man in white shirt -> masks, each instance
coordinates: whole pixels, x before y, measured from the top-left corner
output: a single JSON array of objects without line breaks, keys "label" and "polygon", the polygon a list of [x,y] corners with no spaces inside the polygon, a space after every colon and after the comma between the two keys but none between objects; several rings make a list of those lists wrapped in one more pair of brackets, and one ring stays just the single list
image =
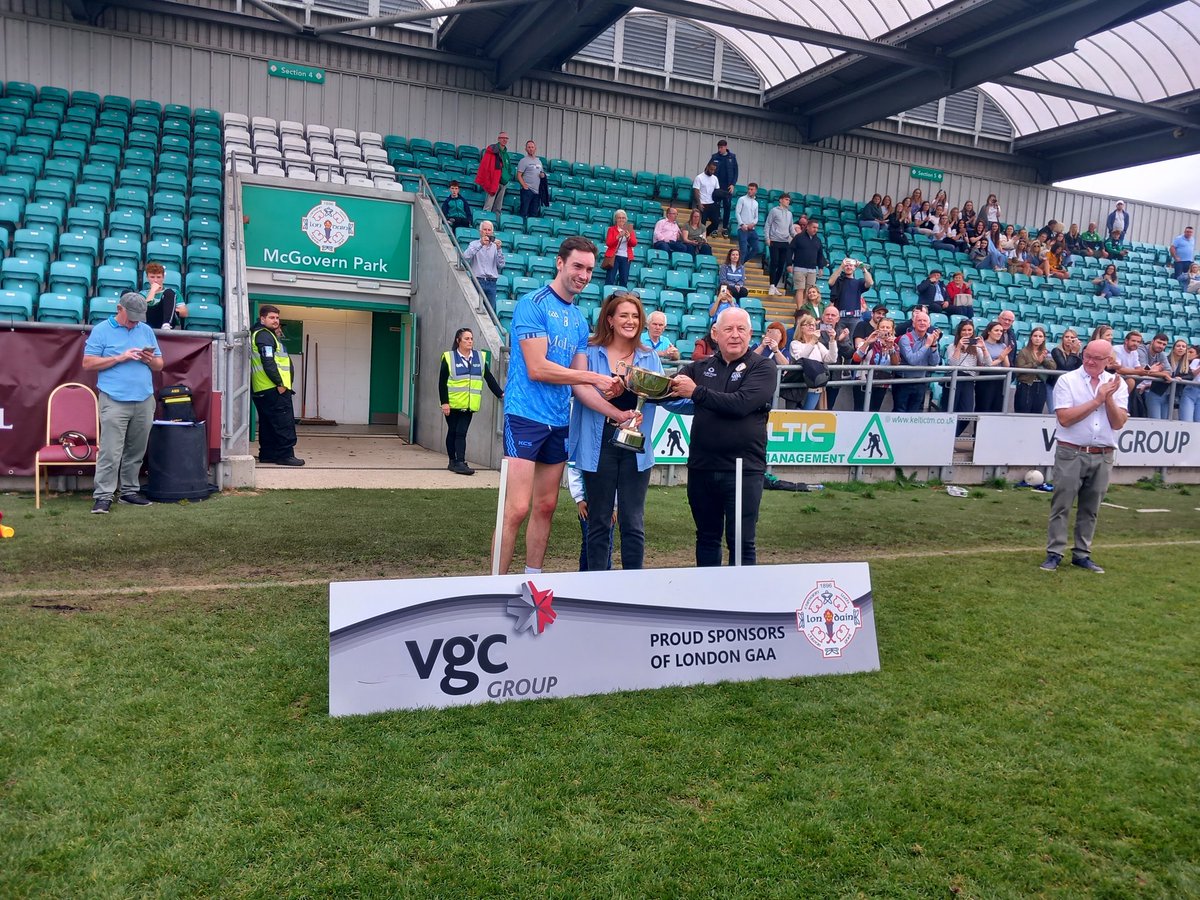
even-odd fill
[{"label": "man in white shirt", "polygon": [[[743,265],[749,265],[751,261],[760,257],[761,253],[757,228],[759,216],[759,206],[756,198],[758,185],[752,182],[747,185],[747,193],[738,199],[735,210],[738,229],[737,234],[741,261]],[[765,255],[762,261],[764,272],[768,271]]]},{"label": "man in white shirt", "polygon": [[1128,389],[1122,377],[1105,371],[1114,350],[1108,341],[1092,340],[1084,349],[1081,367],[1059,377],[1054,388],[1053,405],[1057,421],[1055,440],[1056,452],[1046,558],[1040,568],[1045,571],[1056,571],[1063,558],[1066,548],[1070,510],[1078,497],[1072,565],[1100,575],[1105,570],[1092,561],[1090,553],[1099,508],[1107,490],[1118,434],[1127,422]]},{"label": "man in white shirt", "polygon": [[716,175],[716,163],[710,161],[702,172],[696,176],[693,182],[693,201],[702,211],[702,219],[706,224],[706,234],[711,235],[719,226],[718,206],[714,201],[713,193],[719,189],[719,181]]}]

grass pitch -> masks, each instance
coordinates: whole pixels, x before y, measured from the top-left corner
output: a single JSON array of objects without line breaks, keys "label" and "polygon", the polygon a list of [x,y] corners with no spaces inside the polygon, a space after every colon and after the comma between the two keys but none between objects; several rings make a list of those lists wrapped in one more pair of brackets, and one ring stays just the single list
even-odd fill
[{"label": "grass pitch", "polygon": [[[865,558],[871,561],[882,672],[867,675],[731,684],[331,720],[327,715],[327,580],[485,572],[495,492],[271,492],[89,516],[87,498],[57,498],[37,513],[29,499],[0,495],[0,509],[18,533],[0,551],[0,896],[563,897],[1200,896],[1200,751],[1197,498],[1184,489],[1114,488],[1101,517],[1095,556],[1109,573],[1040,572],[1048,496],[983,488],[962,501],[930,488],[877,486],[764,496],[759,552],[770,563]],[[692,532],[682,489],[654,489],[647,506],[648,565],[689,565]],[[580,536],[564,494],[547,568],[571,569]]]}]

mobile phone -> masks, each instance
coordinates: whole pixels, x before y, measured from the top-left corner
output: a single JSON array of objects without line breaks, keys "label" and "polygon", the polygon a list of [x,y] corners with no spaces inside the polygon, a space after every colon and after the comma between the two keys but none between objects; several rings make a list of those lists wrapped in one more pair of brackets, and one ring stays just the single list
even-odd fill
[{"label": "mobile phone", "polygon": [[155,349],[155,348],[151,346],[148,346],[143,348],[143,352],[148,353],[153,353]]},{"label": "mobile phone", "polygon": [[972,346],[976,346],[978,342],[978,337],[971,337],[969,340],[969,345]]}]

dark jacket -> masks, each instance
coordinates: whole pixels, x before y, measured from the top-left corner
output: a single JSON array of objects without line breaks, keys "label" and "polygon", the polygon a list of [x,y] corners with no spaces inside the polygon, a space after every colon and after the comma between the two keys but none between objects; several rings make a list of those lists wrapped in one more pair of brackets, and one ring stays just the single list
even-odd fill
[{"label": "dark jacket", "polygon": [[686,365],[681,371],[697,384],[691,399],[694,407],[688,467],[700,471],[734,471],[737,457],[743,458],[743,471],[749,473],[764,472],[766,468],[767,423],[777,381],[775,361],[749,351],[737,360],[726,362],[720,353]]},{"label": "dark jacket", "polygon": [[721,189],[727,189],[738,181],[739,171],[736,155],[730,150],[724,156],[717,152],[711,156],[709,162],[715,164],[717,168],[715,173]]},{"label": "dark jacket", "polygon": [[792,266],[805,269],[825,269],[829,264],[820,237],[812,237],[805,231],[793,237],[790,244]]},{"label": "dark jacket", "polygon": [[441,206],[443,213],[448,220],[457,215],[453,210],[452,203],[457,204],[461,204],[461,217],[466,219],[467,223],[467,227],[473,227],[473,213],[469,202],[466,197],[460,193],[459,198],[453,198],[449,195],[442,201]]},{"label": "dark jacket", "polygon": [[930,279],[926,278],[916,288],[919,304],[931,309],[939,311],[950,301],[945,282],[940,282],[942,302],[936,302],[937,291],[935,285]]}]

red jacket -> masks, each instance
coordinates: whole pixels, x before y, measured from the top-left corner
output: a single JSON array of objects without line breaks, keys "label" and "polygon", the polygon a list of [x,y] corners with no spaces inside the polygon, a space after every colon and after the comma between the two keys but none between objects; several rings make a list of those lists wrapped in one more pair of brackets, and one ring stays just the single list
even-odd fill
[{"label": "red jacket", "polygon": [[[619,237],[619,232],[617,226],[613,225],[607,230],[605,256],[610,257],[614,257],[617,249]],[[632,261],[635,255],[634,252],[637,242],[636,234],[631,228],[627,240],[627,258]]]},{"label": "red jacket", "polygon": [[501,172],[501,164],[491,144],[485,148],[474,182],[481,187],[488,195],[495,194],[499,191]]}]

